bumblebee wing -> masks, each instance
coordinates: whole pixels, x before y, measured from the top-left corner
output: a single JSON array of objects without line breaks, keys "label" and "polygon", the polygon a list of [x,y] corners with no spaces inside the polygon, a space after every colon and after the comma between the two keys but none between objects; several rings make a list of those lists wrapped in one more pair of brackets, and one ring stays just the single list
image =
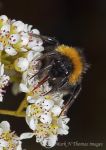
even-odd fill
[{"label": "bumblebee wing", "polygon": [[74,88],[72,92],[71,90],[71,94],[69,95],[68,100],[63,109],[61,113],[62,114],[66,115],[67,113],[67,112],[72,105],[75,101],[79,94],[82,88],[81,84],[77,84]]}]

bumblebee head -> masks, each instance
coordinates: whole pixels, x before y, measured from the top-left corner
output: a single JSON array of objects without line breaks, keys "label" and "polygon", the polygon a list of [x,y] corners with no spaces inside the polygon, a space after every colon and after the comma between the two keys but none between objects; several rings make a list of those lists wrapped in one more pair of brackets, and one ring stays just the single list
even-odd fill
[{"label": "bumblebee head", "polygon": [[63,78],[69,75],[72,69],[72,64],[70,63],[70,59],[65,56],[60,54],[59,52],[58,55],[55,56],[58,56],[54,58],[54,62],[51,69],[49,73],[52,78]]}]

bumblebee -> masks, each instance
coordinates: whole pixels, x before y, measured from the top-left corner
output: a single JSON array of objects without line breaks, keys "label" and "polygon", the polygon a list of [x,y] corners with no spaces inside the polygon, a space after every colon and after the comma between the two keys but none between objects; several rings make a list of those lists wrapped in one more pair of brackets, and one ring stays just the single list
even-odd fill
[{"label": "bumblebee", "polygon": [[[66,99],[65,109],[64,107],[63,112],[64,112],[70,108],[73,103],[80,92],[81,90],[81,86],[83,73],[85,73],[87,68],[87,64],[85,60],[85,58],[82,52],[82,51],[77,48],[59,44],[59,42],[54,38],[44,36],[40,36],[40,37],[44,42],[44,47],[45,49],[43,55],[39,59],[41,62],[41,67],[38,73],[33,76],[38,76],[40,80],[41,79],[39,83],[35,86],[33,90],[37,89],[39,87],[45,83],[47,80],[52,88],[49,92],[48,91],[45,95],[51,92],[60,91],[61,91],[67,94],[65,96],[64,98]],[[38,37],[38,35],[33,35],[36,37]]]}]

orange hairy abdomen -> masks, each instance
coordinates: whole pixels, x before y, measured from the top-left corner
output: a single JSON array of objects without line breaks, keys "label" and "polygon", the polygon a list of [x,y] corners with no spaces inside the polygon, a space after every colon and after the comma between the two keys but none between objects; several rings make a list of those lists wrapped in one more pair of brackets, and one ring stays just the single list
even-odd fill
[{"label": "orange hairy abdomen", "polygon": [[61,46],[58,46],[56,50],[62,54],[63,55],[64,55],[69,58],[73,66],[73,70],[69,77],[69,83],[71,84],[75,84],[77,82],[81,75],[83,71],[83,66],[84,68],[82,59],[77,49],[76,48],[63,45],[59,45]]}]

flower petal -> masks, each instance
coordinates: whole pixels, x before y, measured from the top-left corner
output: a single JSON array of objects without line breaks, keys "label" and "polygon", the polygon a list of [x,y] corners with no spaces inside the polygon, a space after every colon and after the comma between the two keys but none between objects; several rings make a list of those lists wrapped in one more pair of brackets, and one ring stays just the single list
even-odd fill
[{"label": "flower petal", "polygon": [[36,130],[36,126],[38,122],[38,120],[32,117],[30,120],[29,125],[29,126],[34,132]]},{"label": "flower petal", "polygon": [[10,39],[9,37],[9,42],[10,44],[14,44],[18,43],[20,39],[20,35],[18,34],[11,34]]},{"label": "flower petal", "polygon": [[0,136],[3,132],[3,129],[1,127],[0,130]]},{"label": "flower petal", "polygon": [[53,107],[54,103],[52,100],[44,100],[44,102],[42,104],[43,108],[47,110],[49,110]]},{"label": "flower petal", "polygon": [[0,102],[3,102],[3,96],[0,92]]},{"label": "flower petal", "polygon": [[0,76],[3,76],[4,72],[4,64],[1,64],[1,61],[0,64]]},{"label": "flower petal", "polygon": [[40,33],[38,29],[32,29],[31,32],[33,34],[39,35]]},{"label": "flower petal", "polygon": [[30,63],[33,59],[34,55],[33,51],[29,51],[27,55],[27,58]]},{"label": "flower petal", "polygon": [[4,130],[2,131],[10,131],[10,126],[9,122],[5,121],[3,121],[0,123],[0,127]]},{"label": "flower petal", "polygon": [[3,150],[3,147],[0,146],[0,150]]},{"label": "flower petal", "polygon": [[3,147],[7,147],[8,146],[8,142],[3,139],[0,139],[0,146]]},{"label": "flower petal", "polygon": [[32,138],[35,134],[30,132],[28,133],[22,133],[20,137],[21,140],[26,139]]},{"label": "flower petal", "polygon": [[68,130],[64,130],[63,128],[59,128],[57,131],[58,134],[63,135],[67,135],[68,134]]},{"label": "flower petal", "polygon": [[22,142],[20,140],[19,143],[16,149],[17,150],[22,150]]},{"label": "flower petal", "polygon": [[6,24],[2,26],[0,30],[0,34],[3,36],[8,36],[10,31],[10,25],[8,24]]},{"label": "flower petal", "polygon": [[24,35],[21,36],[21,44],[22,46],[26,46],[28,44],[29,40],[29,36],[24,34]]},{"label": "flower petal", "polygon": [[44,51],[44,47],[42,46],[35,46],[31,48],[33,49],[31,50],[34,50],[36,52],[40,52]]},{"label": "flower petal", "polygon": [[6,46],[5,48],[5,52],[9,55],[14,56],[18,53],[17,52],[12,46]]},{"label": "flower petal", "polygon": [[20,32],[24,30],[24,23],[21,21],[15,21],[12,25],[14,26],[17,32]]},{"label": "flower petal", "polygon": [[19,87],[21,92],[23,92],[28,93],[29,91],[29,90],[26,85],[27,84],[20,83]]},{"label": "flower petal", "polygon": [[42,114],[40,118],[40,120],[43,124],[44,123],[50,124],[52,122],[52,118],[50,114]]},{"label": "flower petal", "polygon": [[28,58],[21,57],[15,60],[15,69],[20,72],[22,72],[28,69],[29,65],[29,63],[27,59]]},{"label": "flower petal", "polygon": [[54,115],[55,116],[59,116],[61,112],[61,108],[57,105],[55,105],[51,110],[51,111]]},{"label": "flower petal", "polygon": [[8,21],[8,17],[5,15],[1,15],[0,18],[0,22],[2,20],[3,23],[6,23]]},{"label": "flower petal", "polygon": [[41,143],[42,146],[49,148],[51,148],[55,146],[57,139],[57,135],[52,135],[47,138],[44,138],[42,142]]},{"label": "flower petal", "polygon": [[27,98],[28,103],[35,103],[35,99],[33,97],[29,96]]}]

